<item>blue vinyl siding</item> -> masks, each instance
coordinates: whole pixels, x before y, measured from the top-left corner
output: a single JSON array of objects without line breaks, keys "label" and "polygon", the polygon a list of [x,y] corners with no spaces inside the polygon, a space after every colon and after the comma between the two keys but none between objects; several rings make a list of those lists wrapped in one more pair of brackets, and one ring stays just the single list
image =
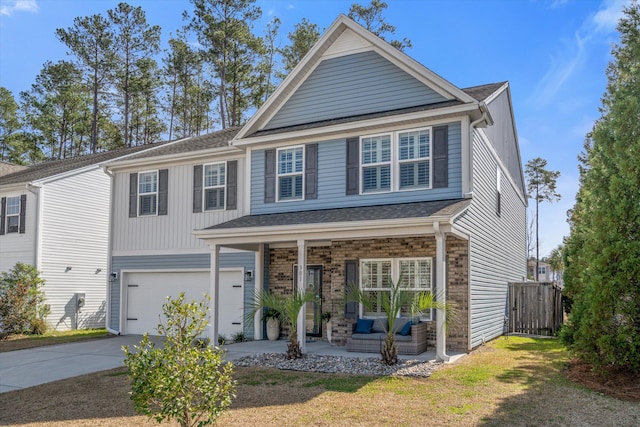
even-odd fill
[{"label": "blue vinyl siding", "polygon": [[346,139],[325,141],[318,144],[318,199],[295,201],[287,201],[264,204],[264,150],[257,150],[252,153],[251,206],[251,215],[260,214],[306,210],[337,208],[356,206],[403,203],[421,201],[451,199],[462,197],[461,134],[461,122],[448,123],[449,129],[448,160],[449,186],[445,188],[381,193],[346,196]]},{"label": "blue vinyl siding", "polygon": [[[203,269],[210,268],[211,255],[207,253],[200,254],[180,254],[145,256],[118,256],[112,258],[112,272],[118,272],[118,279],[109,283],[110,305],[110,322],[109,327],[115,330],[119,330],[120,310],[120,286],[121,270],[148,270]],[[220,268],[238,268],[242,267],[246,270],[255,270],[255,252],[250,252],[220,253]],[[245,312],[250,310],[249,304],[253,297],[255,290],[255,273],[254,279],[245,282],[244,290]],[[248,338],[253,338],[253,328],[245,323],[244,332]]]},{"label": "blue vinyl siding", "polygon": [[508,283],[523,280],[526,276],[526,208],[523,201],[519,198],[516,190],[504,175],[501,181],[501,216],[496,215],[496,171],[497,163],[485,143],[475,134],[473,142],[474,155],[473,198],[469,209],[455,221],[470,234],[470,315],[471,331],[470,347],[473,348],[503,333],[504,319],[507,307],[507,297]]},{"label": "blue vinyl siding", "polygon": [[448,100],[373,51],[368,51],[324,60],[319,65],[276,114],[264,128],[270,129],[325,120],[398,109],[440,102]]}]

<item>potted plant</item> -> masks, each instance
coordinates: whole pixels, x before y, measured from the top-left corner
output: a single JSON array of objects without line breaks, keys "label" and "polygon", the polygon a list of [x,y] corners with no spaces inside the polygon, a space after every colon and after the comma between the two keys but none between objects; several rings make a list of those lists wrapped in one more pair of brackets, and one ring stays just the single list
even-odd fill
[{"label": "potted plant", "polygon": [[280,329],[280,314],[277,310],[269,308],[263,313],[262,320],[266,321],[267,338],[272,341],[279,339]]},{"label": "potted plant", "polygon": [[321,317],[324,322],[325,320],[326,326],[326,336],[329,343],[331,343],[332,339],[332,330],[331,319],[332,315],[330,311],[326,311],[322,313]]}]

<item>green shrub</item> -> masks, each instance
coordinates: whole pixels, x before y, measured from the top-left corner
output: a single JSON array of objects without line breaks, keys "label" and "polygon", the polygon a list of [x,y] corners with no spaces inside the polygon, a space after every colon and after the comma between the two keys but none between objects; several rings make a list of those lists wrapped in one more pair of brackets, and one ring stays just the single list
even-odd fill
[{"label": "green shrub", "polygon": [[131,398],[137,411],[159,422],[174,419],[182,426],[202,426],[212,424],[230,404],[235,394],[235,382],[232,378],[233,365],[223,360],[223,352],[218,348],[196,344],[205,342],[200,338],[207,327],[208,296],[200,302],[185,302],[184,292],[176,300],[169,298],[162,308],[167,322],[158,325],[157,332],[165,338],[163,347],[156,347],[146,333],[138,346],[132,351],[127,347],[123,347],[125,354],[125,364],[132,382]]},{"label": "green shrub", "polygon": [[18,263],[8,272],[3,272],[0,276],[0,329],[4,334],[37,333],[46,330],[45,318],[50,311],[48,306],[44,304],[45,296],[42,288],[46,282],[40,278],[39,273],[35,267],[22,263]]},{"label": "green shrub", "polygon": [[241,331],[234,333],[232,336],[232,340],[234,343],[238,343],[245,342],[247,341],[246,337],[243,331]]}]

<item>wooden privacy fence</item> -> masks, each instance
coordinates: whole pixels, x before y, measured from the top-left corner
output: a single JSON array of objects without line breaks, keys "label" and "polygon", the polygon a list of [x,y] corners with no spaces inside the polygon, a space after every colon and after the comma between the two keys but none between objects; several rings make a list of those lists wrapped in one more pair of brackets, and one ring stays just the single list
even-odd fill
[{"label": "wooden privacy fence", "polygon": [[509,293],[508,332],[550,336],[555,334],[563,321],[562,294],[560,289],[552,283],[536,282],[524,282],[522,283],[509,283]]}]

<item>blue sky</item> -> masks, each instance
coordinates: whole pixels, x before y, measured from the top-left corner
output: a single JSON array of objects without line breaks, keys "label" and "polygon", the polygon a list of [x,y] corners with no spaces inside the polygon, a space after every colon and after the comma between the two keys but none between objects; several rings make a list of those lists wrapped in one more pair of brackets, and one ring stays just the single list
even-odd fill
[{"label": "blue sky", "polygon": [[[562,172],[557,185],[563,199],[558,203],[540,205],[540,255],[545,256],[569,233],[565,212],[573,206],[578,185],[577,156],[582,149],[584,139],[598,117],[601,98],[606,88],[605,70],[609,62],[612,43],[617,42],[616,24],[623,8],[631,0],[387,0],[386,20],[397,27],[396,37],[408,37],[414,45],[406,53],[460,88],[506,80],[510,82],[521,153],[522,163],[539,156],[548,160],[550,169]],[[0,0],[0,85],[10,90],[17,99],[20,91],[28,90],[46,61],[66,59],[66,49],[55,37],[55,29],[71,27],[74,17],[102,14],[118,5],[118,0]],[[286,34],[304,17],[315,23],[322,29],[327,28],[340,13],[346,13],[354,0],[257,0],[263,11],[263,20],[256,26],[259,32],[274,15],[282,20],[280,44],[286,45]],[[144,7],[149,24],[161,25],[163,42],[182,25],[182,11],[192,9],[189,0],[129,0],[129,4]]]}]

